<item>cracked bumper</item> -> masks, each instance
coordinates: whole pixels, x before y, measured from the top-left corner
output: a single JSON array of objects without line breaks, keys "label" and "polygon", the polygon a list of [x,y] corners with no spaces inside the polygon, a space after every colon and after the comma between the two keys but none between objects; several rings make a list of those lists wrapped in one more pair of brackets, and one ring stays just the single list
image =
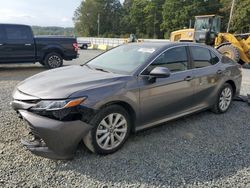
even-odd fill
[{"label": "cracked bumper", "polygon": [[45,145],[38,146],[26,145],[29,150],[36,155],[52,159],[70,159],[74,157],[74,154],[77,147],[82,138],[87,134],[91,127],[90,125],[83,122],[79,120],[75,121],[61,121],[55,120],[45,117],[34,114],[26,110],[18,110],[18,111],[23,119],[28,122],[30,128],[33,134],[40,138],[44,141]]}]

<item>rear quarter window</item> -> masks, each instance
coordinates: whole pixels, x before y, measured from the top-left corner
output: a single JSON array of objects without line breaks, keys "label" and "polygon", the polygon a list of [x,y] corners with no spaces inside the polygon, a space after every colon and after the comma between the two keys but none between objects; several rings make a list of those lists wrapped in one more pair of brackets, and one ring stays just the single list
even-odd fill
[{"label": "rear quarter window", "polygon": [[210,50],[211,58],[211,64],[213,65],[217,64],[220,60],[219,57],[218,57],[211,51]]},{"label": "rear quarter window", "polygon": [[237,62],[226,56],[223,56],[222,59],[222,63],[227,64],[237,64]]}]

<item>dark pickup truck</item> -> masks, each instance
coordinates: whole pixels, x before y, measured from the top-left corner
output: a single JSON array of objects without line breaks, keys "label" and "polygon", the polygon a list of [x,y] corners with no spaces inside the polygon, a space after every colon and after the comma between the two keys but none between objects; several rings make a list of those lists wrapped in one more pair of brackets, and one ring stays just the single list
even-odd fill
[{"label": "dark pickup truck", "polygon": [[63,65],[63,60],[70,60],[78,58],[78,45],[76,39],[72,37],[48,36],[44,36],[34,37],[32,30],[30,26],[13,24],[0,24],[0,63],[33,63],[38,62],[47,68],[55,68],[59,67]]}]

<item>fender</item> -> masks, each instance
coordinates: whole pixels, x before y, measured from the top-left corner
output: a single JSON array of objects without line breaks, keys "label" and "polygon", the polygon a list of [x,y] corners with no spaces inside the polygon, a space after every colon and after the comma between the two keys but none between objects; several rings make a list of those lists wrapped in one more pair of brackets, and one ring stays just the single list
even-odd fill
[{"label": "fender", "polygon": [[231,43],[230,42],[226,42],[221,44],[220,45],[215,47],[217,49],[218,49],[223,46],[226,45],[231,45]]},{"label": "fender", "polygon": [[44,59],[46,54],[53,52],[57,52],[61,54],[63,57],[64,52],[63,54],[64,50],[63,49],[60,45],[54,44],[53,45],[49,45],[45,46],[39,50],[37,55],[38,59],[42,60]]}]

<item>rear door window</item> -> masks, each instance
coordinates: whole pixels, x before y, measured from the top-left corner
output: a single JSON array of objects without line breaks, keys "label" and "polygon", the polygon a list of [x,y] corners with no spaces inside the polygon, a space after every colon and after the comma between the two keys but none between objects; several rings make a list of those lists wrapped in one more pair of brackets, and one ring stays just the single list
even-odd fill
[{"label": "rear door window", "polygon": [[7,40],[12,41],[30,41],[32,38],[32,36],[30,28],[26,26],[5,26],[6,36],[7,36]]},{"label": "rear door window", "polygon": [[208,49],[206,48],[195,46],[191,46],[193,47],[190,47],[191,54],[193,59],[194,68],[200,68],[207,67],[213,65],[214,65],[219,62],[219,58],[213,53]]}]

